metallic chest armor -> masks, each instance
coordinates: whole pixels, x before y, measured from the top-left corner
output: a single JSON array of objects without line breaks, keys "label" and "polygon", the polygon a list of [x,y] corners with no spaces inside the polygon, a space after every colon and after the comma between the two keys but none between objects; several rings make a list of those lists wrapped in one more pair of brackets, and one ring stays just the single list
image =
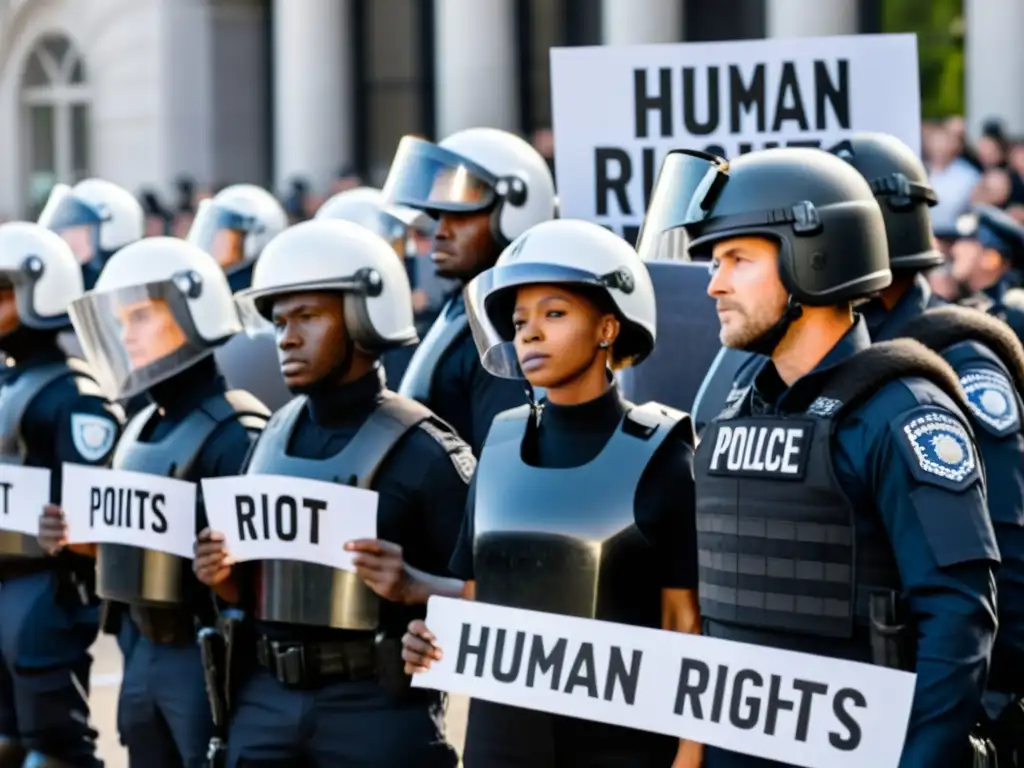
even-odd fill
[{"label": "metallic chest armor", "polygon": [[464,334],[469,332],[468,316],[464,313],[448,318],[449,301],[417,348],[408,366],[398,389],[399,395],[424,403],[429,403],[438,366],[445,354]]},{"label": "metallic chest armor", "polygon": [[[322,459],[307,459],[288,455],[287,449],[306,403],[306,397],[295,398],[274,415],[261,435],[252,454],[247,474],[270,474],[299,477],[370,489],[381,465],[404,435],[431,416],[430,411],[415,401],[385,391],[379,404],[349,443],[336,455]],[[379,624],[379,597],[354,573],[316,564],[286,560],[269,560],[258,563],[256,616],[261,620],[355,630],[374,630]]]},{"label": "metallic chest armor", "polygon": [[[183,480],[193,479],[192,473],[206,443],[221,425],[232,420],[239,420],[254,428],[259,428],[268,414],[267,409],[252,395],[242,390],[208,397],[158,442],[140,441],[140,436],[149,422],[156,416],[157,406],[152,404],[135,416],[128,424],[113,455],[112,469],[140,472]],[[181,605],[185,602],[184,580],[191,575],[191,561],[167,553],[119,544],[100,544],[97,549],[97,593],[101,598],[134,605],[161,607]]]},{"label": "metallic chest armor", "polygon": [[[660,588],[650,546],[636,525],[635,500],[641,477],[659,448],[674,430],[693,439],[689,416],[654,403],[630,409],[597,457],[578,468],[548,469],[529,465],[522,460],[522,448],[532,415],[529,405],[501,413],[493,422],[477,468],[473,552],[477,599],[483,602],[573,616],[660,627]],[[623,574],[629,574],[629,590],[621,588]],[[638,583],[650,594],[637,594]]]},{"label": "metallic chest armor", "polygon": [[[22,431],[23,419],[30,404],[46,387],[60,379],[73,376],[83,393],[99,394],[99,390],[83,362],[73,359],[27,369],[19,373],[13,381],[0,386],[0,464],[24,465],[27,454],[27,449]],[[7,561],[47,557],[35,538],[17,532],[0,531],[0,561]]]}]

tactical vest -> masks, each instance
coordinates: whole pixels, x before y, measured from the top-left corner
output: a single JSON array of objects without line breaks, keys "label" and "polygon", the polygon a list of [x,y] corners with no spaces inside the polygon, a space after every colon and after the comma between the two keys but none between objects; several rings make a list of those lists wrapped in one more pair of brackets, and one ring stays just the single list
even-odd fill
[{"label": "tactical vest", "polygon": [[697,516],[700,603],[703,618],[756,631],[769,630],[845,639],[853,637],[855,624],[866,624],[872,590],[900,590],[900,578],[892,548],[880,522],[875,526],[857,525],[857,517],[873,511],[854,509],[835,476],[832,461],[833,439],[843,418],[889,382],[900,378],[923,377],[935,383],[966,409],[955,375],[939,357],[910,339],[875,344],[837,366],[814,394],[792,412],[768,416],[739,416],[743,396],[708,425],[696,452]]},{"label": "tactical vest", "polygon": [[[221,425],[236,420],[251,429],[260,430],[269,414],[265,406],[246,391],[231,391],[206,398],[166,435],[157,442],[140,441],[140,436],[157,414],[157,406],[153,403],[135,416],[127,425],[113,456],[112,469],[139,472],[195,482],[193,471],[205,445]],[[191,577],[191,561],[170,554],[127,545],[103,543],[97,546],[97,595],[103,599],[140,606],[165,607],[182,606],[186,603],[185,580]]]},{"label": "tactical vest", "polygon": [[409,363],[398,390],[399,395],[424,403],[429,403],[438,366],[445,354],[464,334],[469,332],[468,317],[466,312],[449,318],[448,311],[453,302],[448,302],[416,350]]},{"label": "tactical vest", "polygon": [[[26,459],[27,449],[22,431],[24,417],[30,404],[47,387],[60,379],[71,378],[83,396],[100,396],[100,390],[84,362],[70,358],[66,360],[30,368],[18,373],[12,382],[0,386],[0,464],[23,465]],[[0,531],[0,563],[29,558],[41,558],[46,556],[34,537],[15,532]]]},{"label": "tactical vest", "polygon": [[693,445],[693,429],[688,415],[657,403],[630,408],[598,456],[583,466],[566,470],[530,466],[522,460],[522,444],[531,429],[531,408],[523,405],[495,417],[478,463],[475,490],[473,557],[477,600],[500,605],[643,626],[660,627],[661,583],[653,566],[652,548],[635,523],[635,499],[641,476],[659,447],[674,431]]},{"label": "tactical vest", "polygon": [[[257,442],[250,459],[247,474],[269,474],[300,477],[370,489],[379,468],[405,433],[434,417],[430,410],[417,402],[384,390],[378,405],[352,439],[338,454],[322,459],[299,458],[288,454],[287,449],[308,398],[297,397],[274,414]],[[356,630],[374,630],[379,624],[379,597],[354,573],[316,564],[289,560],[260,561],[257,579],[256,618],[268,621]]]}]

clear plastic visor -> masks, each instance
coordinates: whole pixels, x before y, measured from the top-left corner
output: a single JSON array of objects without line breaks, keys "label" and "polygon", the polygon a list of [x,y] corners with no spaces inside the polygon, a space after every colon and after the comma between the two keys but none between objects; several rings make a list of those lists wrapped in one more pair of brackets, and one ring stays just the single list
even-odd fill
[{"label": "clear plastic visor", "polygon": [[637,243],[637,252],[643,261],[689,261],[687,232],[683,227],[707,219],[728,177],[728,165],[726,161],[710,154],[689,150],[676,150],[669,153],[663,162],[651,194],[651,199]]},{"label": "clear plastic visor", "polygon": [[187,368],[210,352],[210,347],[196,332],[185,297],[172,281],[168,280],[97,293],[91,292],[72,302],[69,313],[78,338],[103,390],[109,398],[120,400],[132,397]]},{"label": "clear plastic visor", "polygon": [[359,225],[373,232],[388,242],[398,255],[403,257],[407,254],[409,241],[418,234],[432,237],[437,225],[436,221],[421,211],[401,206],[386,206],[382,208],[371,202],[361,202],[360,204],[340,208],[335,212],[328,212],[316,217],[322,219],[348,221]]},{"label": "clear plastic visor", "polygon": [[461,156],[432,143],[405,136],[400,143],[383,189],[383,198],[388,206],[405,206],[432,212],[472,212],[488,209],[496,199],[495,187],[497,180],[491,173]]},{"label": "clear plastic visor", "polygon": [[99,255],[99,244],[100,228],[106,218],[102,212],[74,196],[69,186],[61,184],[54,187],[37,223],[59,234],[70,246],[80,265],[88,264]]},{"label": "clear plastic visor", "polygon": [[222,269],[226,271],[241,264],[246,260],[245,243],[247,235],[262,232],[263,226],[256,217],[244,215],[209,200],[204,200],[200,204],[195,217],[188,231],[187,240],[215,258]]},{"label": "clear plastic visor", "polygon": [[515,307],[515,288],[528,285],[550,284],[586,285],[607,289],[607,284],[603,278],[587,271],[560,266],[535,263],[521,263],[493,268],[482,273],[468,284],[464,290],[464,301],[471,330],[483,367],[494,376],[509,379],[526,379],[520,367],[514,343],[515,333],[513,318]]}]

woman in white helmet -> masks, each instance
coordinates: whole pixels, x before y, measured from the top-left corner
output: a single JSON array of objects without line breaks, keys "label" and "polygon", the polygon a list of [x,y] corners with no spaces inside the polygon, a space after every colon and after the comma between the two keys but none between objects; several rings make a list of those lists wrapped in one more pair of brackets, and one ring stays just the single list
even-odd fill
[{"label": "woman in white helmet", "polygon": [[[421,594],[446,594],[500,605],[686,632],[699,632],[692,464],[693,432],[688,415],[651,403],[637,407],[621,399],[611,371],[641,363],[654,348],[656,323],[653,287],[645,267],[628,243],[599,226],[565,219],[538,225],[514,241],[493,267],[466,287],[467,307],[483,366],[495,376],[523,379],[548,393],[543,401],[501,413],[493,423],[478,464],[460,540],[449,567],[462,581],[421,584]],[[698,766],[701,746],[657,735],[473,700],[463,761],[467,768],[586,766]],[[440,654],[423,622],[413,622],[404,640],[407,670],[422,671]]]}]

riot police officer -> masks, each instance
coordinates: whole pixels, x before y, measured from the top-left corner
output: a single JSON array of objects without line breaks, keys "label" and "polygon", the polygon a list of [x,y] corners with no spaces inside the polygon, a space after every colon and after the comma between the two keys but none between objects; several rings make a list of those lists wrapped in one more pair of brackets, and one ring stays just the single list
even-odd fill
[{"label": "riot police officer", "polygon": [[[51,499],[59,503],[63,463],[102,465],[108,461],[120,431],[121,412],[102,397],[93,375],[81,360],[69,359],[56,342],[59,331],[69,326],[68,305],[83,293],[82,273],[72,250],[58,235],[34,223],[0,224],[0,348],[10,359],[0,392],[0,462],[50,469]],[[90,726],[87,694],[92,660],[88,650],[98,634],[99,616],[90,561],[71,553],[49,558],[33,537],[0,529],[0,755],[0,767],[20,766],[27,753],[28,766],[102,766],[95,754],[96,731]]]},{"label": "riot police officer", "polygon": [[[381,191],[371,187],[356,187],[336,194],[323,203],[315,214],[314,219],[335,219],[357,223],[382,237],[390,244],[404,264],[411,286],[415,283],[415,274],[417,265],[414,235],[433,232],[435,222],[423,212],[397,205],[385,205]],[[408,367],[416,346],[410,345],[385,351],[382,356],[382,364],[387,384],[397,386]],[[413,308],[415,317],[417,291],[413,290]]]},{"label": "riot police officer", "polygon": [[1024,270],[1024,227],[1006,213],[992,206],[978,205],[972,212],[961,217],[957,222],[959,238],[952,244],[949,275],[960,290],[960,303],[983,310],[1007,323],[1020,339],[1024,339],[1024,305],[1014,287],[1019,281],[1020,270]]},{"label": "riot police officer", "polygon": [[[114,397],[123,398],[147,391],[153,403],[129,421],[113,455],[112,468],[197,482],[203,478],[237,474],[256,434],[270,414],[250,393],[229,390],[215,362],[212,350],[242,329],[226,278],[212,257],[184,240],[166,237],[147,238],[121,250],[109,260],[94,289],[72,304],[71,314],[77,333],[105,388]],[[95,549],[99,596],[120,605],[140,636],[127,658],[120,692],[118,726],[132,765],[203,767],[213,728],[196,637],[197,625],[214,626],[217,616],[210,591],[195,579],[187,560],[167,554],[126,545],[98,544]],[[44,538],[53,549],[63,544],[63,514],[54,507],[44,519]],[[197,532],[206,526],[201,502],[196,511]]]},{"label": "riot police officer", "polygon": [[[210,200],[201,202],[186,239],[213,256],[228,276],[228,282],[233,292],[247,288],[251,281],[252,270],[261,252],[271,239],[288,226],[288,218],[282,206],[270,192],[250,184],[237,184],[226,187]],[[216,358],[231,387],[251,392],[273,410],[284,404],[290,397],[279,376],[273,346],[265,337],[252,338],[244,334],[238,334],[216,350]]]},{"label": "riot police officer", "polygon": [[111,182],[94,178],[81,181],[72,187],[62,184],[55,185],[39,218],[39,223],[56,232],[69,243],[82,269],[86,289],[92,288],[105,264],[118,250],[142,238],[145,232],[145,216],[141,204],[130,192]]},{"label": "riot police officer", "polygon": [[[1021,419],[1021,393],[1024,389],[1024,348],[1009,327],[977,312],[951,307],[933,295],[923,272],[944,263],[944,256],[932,247],[929,207],[937,202],[920,159],[912,150],[896,138],[885,134],[860,134],[834,150],[867,178],[880,204],[885,221],[893,283],[861,310],[875,341],[911,336],[944,357],[956,372],[967,397],[968,412],[986,472],[989,489],[988,504],[1002,560],[998,575],[999,625],[989,678],[989,689],[1007,694],[1024,693],[1024,437]],[[1001,697],[991,696],[994,717]]]},{"label": "riot police officer", "polygon": [[[469,447],[423,405],[386,390],[377,361],[382,350],[415,342],[408,278],[390,246],[375,234],[349,221],[315,220],[292,226],[269,245],[255,268],[252,288],[239,296],[244,316],[261,327],[271,323],[286,384],[298,396],[274,415],[249,458],[247,475],[271,474],[341,482],[376,491],[378,540],[336,543],[355,551],[358,574],[295,561],[265,561],[231,568],[221,533],[203,531],[196,545],[195,572],[227,602],[241,605],[254,615],[255,641],[230,653],[252,660],[247,669],[232,674],[240,678],[228,742],[230,766],[278,764],[453,767],[458,759],[443,737],[443,699],[435,692],[410,689],[400,661],[400,638],[410,620],[424,613],[404,588],[406,571],[444,574],[459,529],[474,459]],[[301,593],[316,599],[299,601],[291,597]]]},{"label": "riot police officer", "polygon": [[[901,766],[957,765],[968,759],[969,730],[978,714],[996,626],[993,575],[999,556],[987,509],[981,464],[957,376],[941,358],[917,342],[905,339],[872,345],[864,319],[854,314],[850,304],[891,284],[884,219],[868,182],[835,154],[790,147],[753,153],[728,162],[698,153],[676,150],[667,156],[654,190],[639,249],[642,253],[681,225],[690,232],[690,253],[711,254],[714,273],[708,291],[716,301],[725,346],[761,352],[769,358],[748,386],[734,394],[703,434],[695,457],[701,610],[705,633],[713,637],[915,670],[917,684]],[[765,765],[756,759],[708,747],[706,767]],[[788,430],[786,460],[781,462],[777,440],[760,439],[778,426]],[[824,525],[830,546],[818,545]]]},{"label": "riot police officer", "polygon": [[[437,144],[407,136],[400,143],[383,190],[388,202],[423,210],[438,219],[432,256],[438,276],[456,279],[463,285],[494,263],[503,248],[533,225],[555,218],[557,204],[553,179],[544,158],[525,141],[511,133],[489,128],[476,128],[457,132]],[[410,363],[398,392],[423,402],[449,423],[478,451],[496,414],[525,402],[525,395],[519,383],[490,376],[481,366],[469,332],[461,292],[448,301]]]},{"label": "riot police officer", "polygon": [[[435,580],[418,584],[421,599],[440,593],[514,607],[650,627],[698,632],[692,426],[687,415],[652,402],[639,407],[622,400],[611,372],[641,363],[654,349],[656,331],[654,290],[648,271],[627,242],[596,224],[562,219],[537,225],[511,244],[495,265],[466,286],[466,302],[481,360],[493,375],[526,380],[533,387],[546,389],[546,399],[501,413],[495,420],[481,454],[460,539],[449,568],[462,582]],[[474,700],[471,704],[464,761],[467,768],[554,768],[558,766],[700,766],[700,745],[663,736]],[[405,638],[407,669],[419,671],[438,653],[423,622],[413,622]],[[616,545],[600,539],[612,530]]]}]

